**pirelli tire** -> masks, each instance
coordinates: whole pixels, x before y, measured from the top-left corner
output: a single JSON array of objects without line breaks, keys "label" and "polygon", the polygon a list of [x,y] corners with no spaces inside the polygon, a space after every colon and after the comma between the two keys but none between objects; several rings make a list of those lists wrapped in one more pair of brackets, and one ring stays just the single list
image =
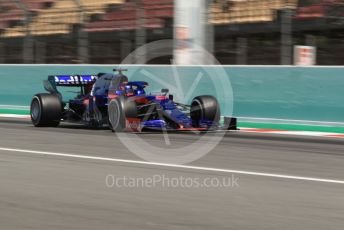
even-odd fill
[{"label": "pirelli tire", "polygon": [[32,99],[30,108],[30,112],[31,120],[34,126],[39,127],[54,127],[58,126],[61,120],[62,115],[63,111],[63,107],[62,103],[60,99],[57,95],[47,94],[48,93],[43,93],[41,94],[36,94]]},{"label": "pirelli tire", "polygon": [[[214,123],[212,124],[217,124],[220,120],[220,107],[218,102],[216,98],[210,95],[204,95],[202,96],[198,96],[193,99],[191,105],[190,116],[194,127],[199,127],[202,120],[212,121]],[[207,127],[210,128],[216,128],[214,127]]]},{"label": "pirelli tire", "polygon": [[136,102],[131,98],[119,97],[110,101],[109,105],[108,106],[109,128],[114,132],[122,132],[126,127],[126,118],[137,118],[137,107]]}]

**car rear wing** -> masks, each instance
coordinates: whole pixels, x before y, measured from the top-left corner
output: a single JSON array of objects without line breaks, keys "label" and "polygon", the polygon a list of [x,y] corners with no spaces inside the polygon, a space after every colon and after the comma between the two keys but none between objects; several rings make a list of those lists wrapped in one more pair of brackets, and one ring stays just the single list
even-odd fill
[{"label": "car rear wing", "polygon": [[48,80],[46,80],[43,82],[45,90],[53,94],[59,95],[62,99],[62,97],[58,90],[57,91],[57,86],[72,87],[81,87],[91,85],[89,86],[93,85],[96,80],[97,80],[98,76],[94,75],[51,75],[53,76],[48,76]]},{"label": "car rear wing", "polygon": [[56,86],[76,87],[80,86],[91,85],[97,80],[98,76],[96,75],[56,75],[54,76],[50,76],[48,77],[48,81]]}]

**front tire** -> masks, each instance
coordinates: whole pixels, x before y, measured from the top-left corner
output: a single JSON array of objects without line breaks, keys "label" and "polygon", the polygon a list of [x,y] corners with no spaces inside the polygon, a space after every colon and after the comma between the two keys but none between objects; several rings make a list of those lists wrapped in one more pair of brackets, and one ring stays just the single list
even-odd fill
[{"label": "front tire", "polygon": [[126,118],[137,118],[137,109],[135,101],[134,101],[130,98],[119,97],[110,101],[108,108],[109,128],[114,132],[120,132],[124,130],[126,126]]},{"label": "front tire", "polygon": [[31,102],[30,110],[31,120],[34,126],[39,127],[55,127],[59,125],[62,115],[62,103],[58,96],[50,94],[38,94],[33,97],[33,98]]},{"label": "front tire", "polygon": [[192,101],[190,114],[193,124],[194,127],[200,127],[201,120],[202,121],[208,121],[213,123],[214,124],[210,125],[214,127],[219,122],[220,118],[220,107],[218,102],[216,98],[212,96],[208,95],[203,95],[205,96],[201,96],[195,97]]}]

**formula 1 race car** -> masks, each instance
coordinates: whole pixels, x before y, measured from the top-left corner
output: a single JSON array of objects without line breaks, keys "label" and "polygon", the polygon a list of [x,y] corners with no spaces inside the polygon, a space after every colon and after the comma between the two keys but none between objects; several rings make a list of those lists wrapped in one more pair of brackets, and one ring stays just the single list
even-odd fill
[{"label": "formula 1 race car", "polygon": [[[123,73],[124,69],[114,69],[119,74],[105,73],[100,73],[97,75],[65,75],[49,76],[48,80],[44,81],[44,87],[49,93],[36,94],[32,99],[30,111],[32,123],[37,127],[45,126],[48,127],[55,127],[59,125],[61,121],[66,121],[74,123],[81,123],[91,127],[101,127],[107,124],[111,130],[116,132],[123,131],[166,130],[194,130],[205,131],[217,129],[236,129],[236,118],[225,118],[225,125],[220,126],[220,109],[219,104],[216,98],[210,95],[198,96],[193,99],[191,105],[187,105],[175,102],[170,94],[168,89],[163,89],[158,93],[146,93],[145,89],[149,83],[142,81],[134,81],[130,82],[127,77]],[[78,95],[74,98],[64,102],[62,95],[56,87],[74,87],[79,88]]]}]

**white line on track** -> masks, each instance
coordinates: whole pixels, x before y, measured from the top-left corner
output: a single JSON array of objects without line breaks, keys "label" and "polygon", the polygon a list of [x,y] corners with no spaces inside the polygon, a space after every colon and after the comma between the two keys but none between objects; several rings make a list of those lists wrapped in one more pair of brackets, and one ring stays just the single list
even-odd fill
[{"label": "white line on track", "polygon": [[29,110],[30,108],[29,106],[13,105],[2,105],[1,103],[0,108],[3,109],[8,109],[23,110]]},{"label": "white line on track", "polygon": [[30,115],[24,115],[10,114],[0,114],[0,117],[7,118],[15,118],[22,119],[26,119],[30,118]]},{"label": "white line on track", "polygon": [[242,122],[256,123],[260,123],[279,124],[288,124],[295,125],[314,126],[339,126],[343,127],[344,126],[344,122],[328,122],[324,121],[304,120],[287,119],[269,118],[265,118],[245,117],[237,117],[238,120]]},{"label": "white line on track", "polygon": [[124,163],[130,164],[147,165],[163,167],[175,168],[193,170],[214,172],[231,173],[246,175],[267,177],[276,178],[295,180],[307,181],[329,183],[340,184],[344,184],[344,180],[339,180],[320,178],[308,177],[289,175],[278,174],[257,172],[249,171],[236,170],[216,168],[205,167],[185,165],[181,165],[162,163],[141,161],[135,160],[130,160],[114,158],[110,158],[93,156],[73,154],[52,152],[40,151],[21,149],[8,148],[0,147],[0,151],[18,152],[23,153],[27,153],[39,155],[44,155],[62,157],[74,158],[91,160],[104,161]]}]

